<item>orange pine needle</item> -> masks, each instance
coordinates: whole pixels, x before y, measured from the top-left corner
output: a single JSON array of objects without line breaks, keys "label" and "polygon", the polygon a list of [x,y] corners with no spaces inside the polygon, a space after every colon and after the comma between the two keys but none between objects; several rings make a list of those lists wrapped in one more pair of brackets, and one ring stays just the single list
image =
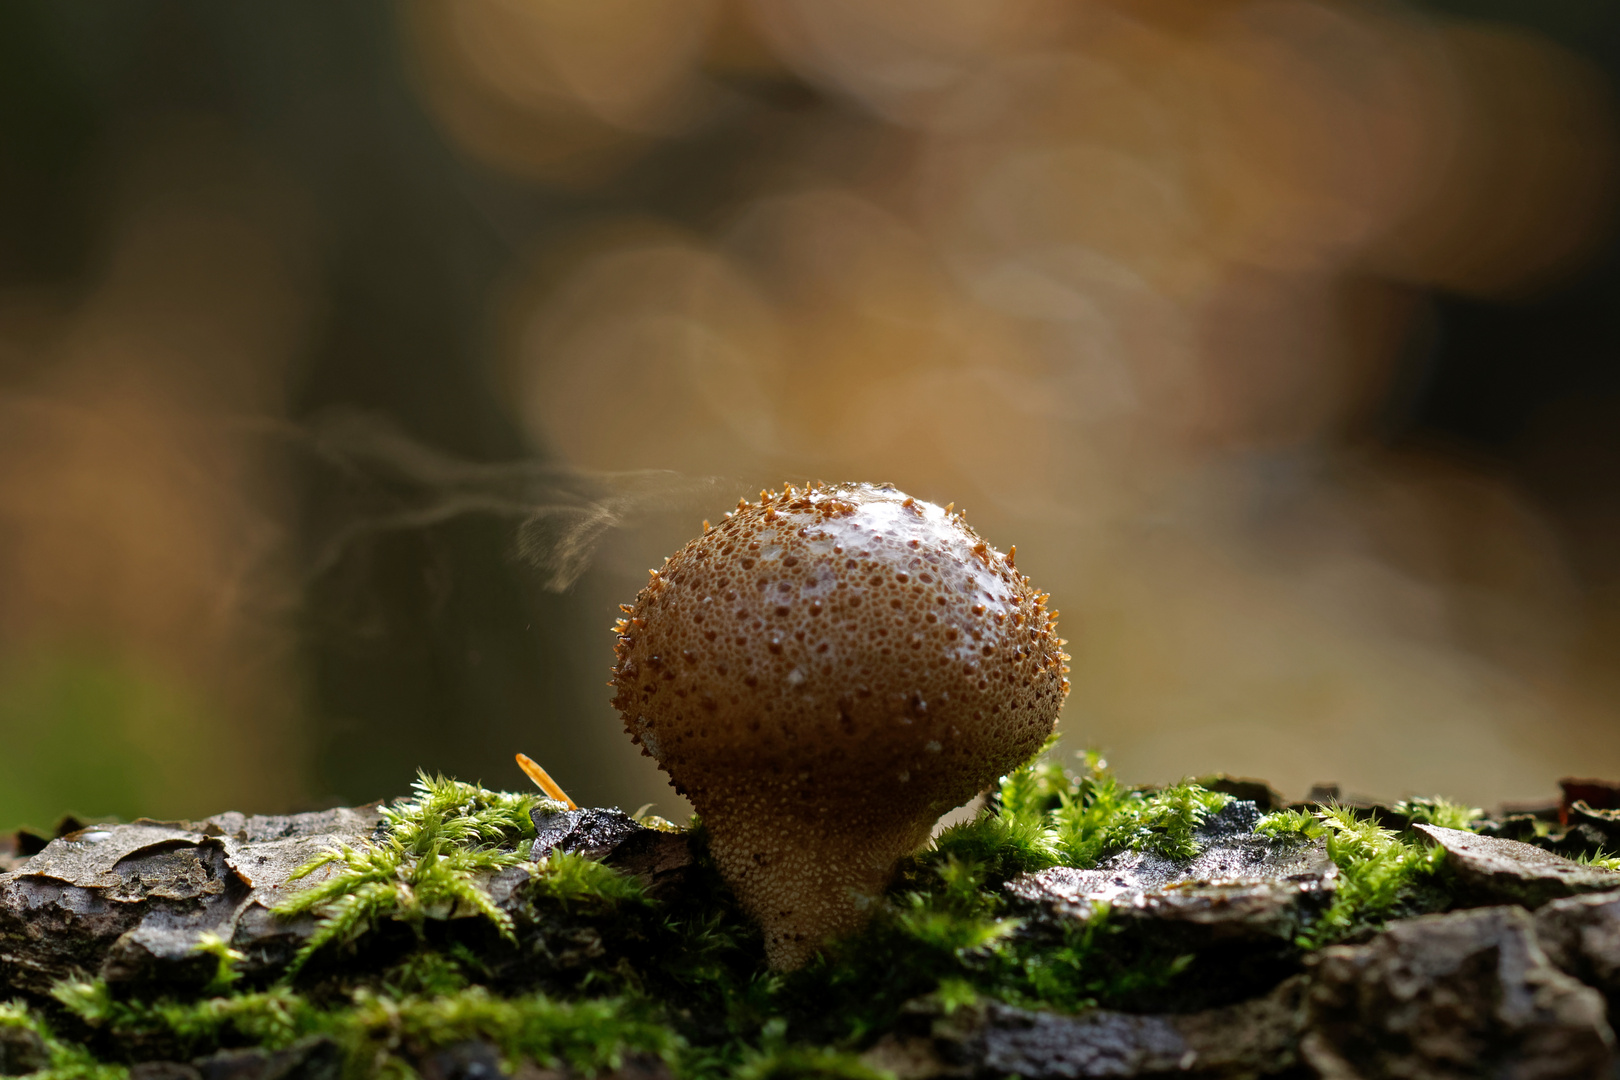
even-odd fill
[{"label": "orange pine needle", "polygon": [[538,763],[523,753],[516,753],[515,759],[518,766],[547,796],[565,804],[569,810],[578,810],[577,806],[573,801]]}]

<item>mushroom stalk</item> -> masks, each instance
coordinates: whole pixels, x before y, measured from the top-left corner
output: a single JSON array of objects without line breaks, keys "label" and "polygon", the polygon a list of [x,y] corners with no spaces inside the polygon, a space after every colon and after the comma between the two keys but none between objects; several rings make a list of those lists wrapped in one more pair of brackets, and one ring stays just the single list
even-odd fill
[{"label": "mushroom stalk", "polygon": [[887,807],[851,805],[839,809],[836,829],[821,815],[796,813],[779,799],[742,797],[710,801],[704,821],[710,832],[710,852],[720,872],[735,891],[744,909],[762,928],[767,961],[778,970],[797,969],[829,941],[860,929],[890,882],[897,860],[926,842],[932,821],[893,818]]}]

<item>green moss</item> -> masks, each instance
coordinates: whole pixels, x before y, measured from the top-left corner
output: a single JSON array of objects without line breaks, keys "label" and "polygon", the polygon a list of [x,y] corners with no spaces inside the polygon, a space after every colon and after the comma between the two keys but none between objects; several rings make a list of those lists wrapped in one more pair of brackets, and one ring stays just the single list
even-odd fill
[{"label": "green moss", "polygon": [[83,1044],[57,1036],[52,1028],[42,1016],[23,1002],[0,1003],[0,1027],[17,1028],[33,1032],[44,1045],[48,1061],[47,1067],[30,1075],[37,1080],[127,1080],[128,1070],[124,1065],[101,1061]]},{"label": "green moss", "polygon": [[1611,855],[1600,848],[1597,852],[1576,854],[1572,860],[1581,864],[1609,870],[1620,871],[1620,856]]},{"label": "green moss", "polygon": [[511,918],[492,903],[479,878],[528,861],[534,833],[530,811],[544,800],[497,792],[423,773],[413,785],[416,798],[382,810],[388,828],[386,839],[356,848],[346,847],[321,855],[292,875],[295,881],[328,866],[339,865],[342,870],[278,906],[275,913],[285,917],[311,912],[320,916],[319,928],[294,958],[288,975],[295,975],[318,951],[334,943],[351,943],[385,918],[412,926],[420,937],[427,919],[446,919],[464,911],[483,916],[508,940],[516,943]]},{"label": "green moss", "polygon": [[629,1053],[648,1053],[672,1059],[681,1042],[672,1030],[658,1018],[650,1003],[609,999],[557,1003],[540,994],[502,998],[479,986],[449,996],[395,998],[363,991],[347,1019],[350,1045],[357,1041],[369,1049],[401,1038],[408,1046],[443,1047],[479,1037],[498,1045],[513,1068],[529,1057],[545,1065],[566,1065],[589,1074],[620,1065]]},{"label": "green moss", "polygon": [[657,1019],[647,1003],[608,999],[560,1002],[538,994],[501,997],[477,985],[443,993],[397,995],[386,989],[359,988],[341,1007],[318,1007],[307,997],[285,987],[185,1002],[117,1000],[101,980],[61,984],[54,995],[78,1019],[120,1041],[153,1042],[186,1059],[224,1046],[251,1045],[279,1050],[310,1036],[329,1036],[343,1048],[351,1072],[365,1073],[367,1064],[406,1050],[416,1054],[478,1038],[495,1044],[514,1068],[525,1058],[591,1073],[620,1065],[628,1053],[646,1053],[672,1058],[680,1042],[668,1026]]},{"label": "green moss", "polygon": [[597,861],[573,853],[555,852],[550,855],[536,881],[537,891],[559,904],[566,910],[583,906],[600,908],[645,903],[644,892],[639,882]]},{"label": "green moss", "polygon": [[932,995],[944,1007],[979,997],[1025,1006],[1078,1010],[1100,1003],[1127,1004],[1168,986],[1190,961],[1170,948],[1122,935],[1103,904],[1089,921],[1026,928],[1010,914],[1000,884],[1019,873],[1060,865],[1088,868],[1119,850],[1149,850],[1184,859],[1197,854],[1196,829],[1231,799],[1186,782],[1155,791],[1121,785],[1096,755],[1087,755],[1080,771],[1072,773],[1043,756],[1006,777],[998,791],[999,810],[944,831],[930,848],[904,863],[895,889],[864,932],[825,951],[819,959],[790,979],[780,1000],[813,1002],[806,1019],[818,1038],[852,1046],[891,1026],[907,1000]]},{"label": "green moss", "polygon": [[1069,865],[1092,866],[1103,856],[1122,849],[1149,850],[1175,859],[1190,859],[1199,852],[1194,833],[1207,817],[1232,801],[1230,796],[1207,790],[1185,781],[1155,792],[1125,788],[1107,771],[1094,769],[1052,814],[1060,843]]},{"label": "green moss", "polygon": [[249,1043],[273,1049],[283,1047],[319,1029],[330,1017],[304,996],[286,987],[254,992],[205,996],[195,1000],[119,1000],[102,979],[59,983],[52,994],[68,1012],[94,1030],[107,1033],[120,1040],[149,1039],[154,1036],[184,1058],[206,1053],[225,1045]]},{"label": "green moss", "polygon": [[[1187,782],[1153,790],[1124,785],[1092,754],[1071,771],[1044,757],[1007,776],[986,810],[904,861],[867,927],[792,974],[766,970],[760,938],[709,861],[700,823],[689,832],[696,859],[685,887],[666,899],[650,897],[641,882],[584,856],[554,853],[535,864],[530,811],[542,801],[423,775],[410,798],[389,808],[377,839],[324,854],[300,873],[331,872],[278,909],[283,915],[314,914],[318,928],[277,985],[244,986],[228,943],[210,938],[199,947],[219,964],[214,981],[198,995],[142,1000],[93,980],[62,984],[54,995],[63,1023],[86,1042],[52,1036],[40,1014],[16,1004],[0,1021],[35,1025],[51,1042],[52,1077],[120,1080],[119,1066],[100,1064],[88,1046],[113,1055],[191,1057],[229,1046],[285,1047],[317,1035],[341,1045],[351,1079],[409,1075],[419,1055],[469,1039],[488,1040],[514,1065],[525,1059],[593,1074],[638,1053],[660,1056],[685,1080],[815,1077],[877,1080],[857,1053],[896,1024],[906,1004],[923,998],[945,1013],[991,1001],[1070,1011],[1094,1006],[1160,1007],[1194,960],[1166,944],[1125,932],[1103,904],[1087,921],[1022,921],[999,886],[1018,873],[1054,866],[1091,867],[1115,852],[1138,849],[1184,859],[1197,853],[1199,827],[1231,799]],[[1434,858],[1411,841],[1337,809],[1268,816],[1261,831],[1323,837],[1342,874],[1339,898],[1298,946],[1313,947],[1403,909]],[[491,875],[522,864],[531,881],[512,901],[497,907],[486,888]],[[1416,821],[1459,822],[1469,812],[1429,799],[1401,811]]]},{"label": "green moss", "polygon": [[1405,816],[1413,822],[1460,830],[1470,830],[1475,822],[1484,817],[1484,812],[1478,808],[1471,808],[1437,797],[1427,797],[1399,801],[1392,808],[1395,813]]},{"label": "green moss", "polygon": [[[1332,904],[1299,940],[1302,947],[1311,948],[1332,943],[1362,929],[1379,927],[1390,917],[1437,909],[1448,899],[1434,879],[1445,853],[1441,848],[1423,843],[1409,830],[1399,833],[1381,827],[1346,806],[1325,806],[1313,812],[1286,810],[1267,815],[1256,827],[1257,832],[1274,836],[1291,835],[1324,840],[1328,856],[1339,869],[1339,880]],[[1396,807],[1414,821],[1451,822],[1445,827],[1462,828],[1480,814],[1439,800],[1415,800]]]},{"label": "green moss", "polygon": [[738,1080],[892,1080],[892,1075],[867,1065],[855,1054],[817,1047],[783,1045],[748,1055],[731,1073]]},{"label": "green moss", "polygon": [[936,846],[947,854],[971,854],[980,864],[989,859],[1007,860],[1009,873],[1060,865],[1089,868],[1108,855],[1125,849],[1153,851],[1172,858],[1185,859],[1197,855],[1196,832],[1208,817],[1232,801],[1230,797],[1185,781],[1159,790],[1122,785],[1096,753],[1086,754],[1081,772],[1072,774],[1045,755],[1056,743],[1055,735],[1035,760],[1007,777],[1000,786],[1000,815],[987,815],[942,834]]},{"label": "green moss", "polygon": [[1322,834],[1323,828],[1316,815],[1309,811],[1297,809],[1284,809],[1267,814],[1255,827],[1255,832],[1264,835],[1279,837],[1292,835],[1310,839],[1314,839]]},{"label": "green moss", "polygon": [[936,839],[933,849],[921,858],[936,863],[953,859],[981,868],[989,878],[1007,879],[1024,872],[1035,871],[1060,864],[1063,856],[1053,831],[1040,817],[1004,811],[999,814],[982,812],[972,820],[946,829]]}]

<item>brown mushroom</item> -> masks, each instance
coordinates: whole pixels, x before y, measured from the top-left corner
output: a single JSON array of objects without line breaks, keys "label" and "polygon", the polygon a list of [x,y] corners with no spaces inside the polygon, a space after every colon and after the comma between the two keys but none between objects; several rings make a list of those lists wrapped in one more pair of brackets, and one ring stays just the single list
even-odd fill
[{"label": "brown mushroom", "polygon": [[761,494],[665,561],[619,622],[613,683],[627,730],[693,804],[709,830],[712,856],[746,909],[762,925],[769,962],[776,968],[797,968],[827,940],[860,927],[900,856],[923,844],[941,813],[965,802],[1035,752],[1051,732],[1067,690],[1065,655],[1044,595],[953,512],[884,485],[850,484]]}]

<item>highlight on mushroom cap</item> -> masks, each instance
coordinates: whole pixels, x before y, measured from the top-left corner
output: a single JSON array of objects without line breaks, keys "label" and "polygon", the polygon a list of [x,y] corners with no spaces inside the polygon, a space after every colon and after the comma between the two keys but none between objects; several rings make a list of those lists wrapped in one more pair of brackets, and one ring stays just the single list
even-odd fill
[{"label": "highlight on mushroom cap", "polygon": [[1051,732],[1068,687],[1066,659],[1047,597],[953,511],[909,496],[890,485],[814,484],[748,500],[664,562],[619,622],[613,683],[627,730],[690,800],[709,826],[716,861],[767,933],[773,964],[792,967],[831,934],[852,929],[861,919],[846,893],[880,891],[897,857],[923,841],[940,813],[961,804],[1038,750]]}]

